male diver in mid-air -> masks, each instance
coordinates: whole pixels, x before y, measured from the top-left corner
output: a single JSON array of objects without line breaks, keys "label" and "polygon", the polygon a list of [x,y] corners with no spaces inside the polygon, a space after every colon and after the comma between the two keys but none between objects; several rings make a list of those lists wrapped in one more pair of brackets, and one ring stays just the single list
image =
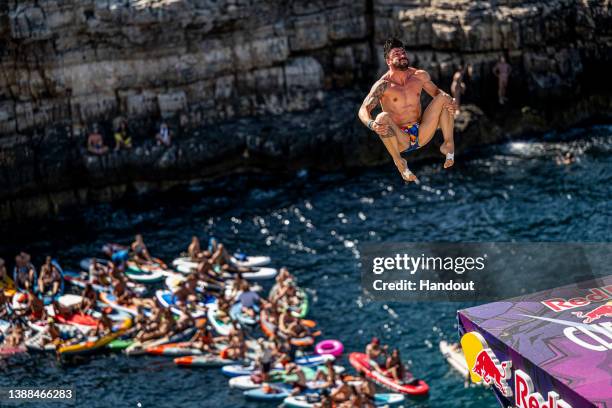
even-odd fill
[{"label": "male diver in mid-air", "polygon": [[[454,142],[453,138],[454,116],[457,105],[453,99],[434,84],[426,71],[409,66],[409,60],[403,44],[400,40],[394,38],[386,41],[384,48],[384,57],[389,69],[374,85],[362,104],[359,113],[359,118],[364,124],[379,135],[404,180],[410,182],[418,180],[408,168],[406,161],[401,157],[401,153],[413,151],[428,144],[439,126],[442,130],[444,141],[439,150],[447,157],[443,168],[450,168],[454,163]],[[422,89],[434,98],[422,114],[420,97]],[[379,102],[383,111],[373,119],[371,113]]]}]

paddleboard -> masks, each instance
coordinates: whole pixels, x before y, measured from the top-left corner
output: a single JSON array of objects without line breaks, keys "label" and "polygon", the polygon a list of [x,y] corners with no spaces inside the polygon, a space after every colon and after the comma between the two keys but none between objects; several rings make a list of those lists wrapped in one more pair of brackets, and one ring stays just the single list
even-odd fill
[{"label": "paddleboard", "polygon": [[208,354],[202,355],[179,357],[174,359],[174,363],[179,366],[190,367],[202,367],[209,368],[220,367],[224,365],[236,363],[234,362],[236,361],[223,358],[217,355]]}]

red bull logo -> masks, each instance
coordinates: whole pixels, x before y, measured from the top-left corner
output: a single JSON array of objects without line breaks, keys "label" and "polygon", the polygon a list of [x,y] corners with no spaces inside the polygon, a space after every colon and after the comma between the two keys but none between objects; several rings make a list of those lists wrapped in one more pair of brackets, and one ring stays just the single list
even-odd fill
[{"label": "red bull logo", "polygon": [[494,354],[490,349],[486,348],[481,351],[477,356],[471,371],[481,377],[483,382],[486,384],[493,385],[505,396],[511,396],[512,394],[511,388],[508,386],[507,381],[511,375],[511,362],[509,361],[500,363]]},{"label": "red bull logo", "polygon": [[576,317],[583,319],[583,323],[589,324],[603,317],[612,317],[612,300],[604,305],[599,306],[592,310],[588,312],[578,311],[580,312],[572,312]]},{"label": "red bull logo", "polygon": [[534,388],[533,382],[530,376],[520,369],[514,368],[514,388],[508,387],[508,382],[512,377],[512,361],[500,362],[480,333],[473,331],[464,334],[460,341],[463,349],[467,365],[470,369],[470,376],[473,382],[478,383],[482,381],[495,387],[504,396],[514,402],[516,408],[573,408],[570,404],[563,400],[557,392],[551,390],[544,396]]},{"label": "red bull logo", "polygon": [[472,382],[477,383],[483,382],[493,386],[498,389],[503,396],[508,397],[512,397],[512,390],[508,385],[507,381],[511,378],[511,362],[508,361],[500,363],[482,335],[477,332],[465,333],[461,340],[461,344],[466,360],[467,365],[470,369],[470,375]]}]

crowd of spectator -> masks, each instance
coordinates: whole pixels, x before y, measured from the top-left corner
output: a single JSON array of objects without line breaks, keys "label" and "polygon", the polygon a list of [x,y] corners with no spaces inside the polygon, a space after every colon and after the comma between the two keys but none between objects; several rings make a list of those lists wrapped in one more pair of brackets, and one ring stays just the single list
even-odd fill
[{"label": "crowd of spectator", "polygon": [[[88,133],[86,146],[89,154],[101,156],[107,154],[111,149],[105,142],[104,137],[98,125],[94,123]],[[130,150],[133,146],[133,139],[128,126],[128,121],[123,118],[119,120],[114,129],[114,146],[112,150],[116,152],[122,150]],[[162,121],[159,126],[158,130],[153,139],[155,145],[168,148],[172,146],[173,133],[166,122]]]}]

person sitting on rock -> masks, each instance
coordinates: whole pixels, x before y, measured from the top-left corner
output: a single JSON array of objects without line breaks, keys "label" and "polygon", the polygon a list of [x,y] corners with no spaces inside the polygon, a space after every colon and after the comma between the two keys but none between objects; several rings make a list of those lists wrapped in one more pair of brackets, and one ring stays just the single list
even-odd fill
[{"label": "person sitting on rock", "polygon": [[166,123],[162,122],[160,126],[159,134],[158,132],[156,135],[156,139],[157,145],[163,145],[167,147],[170,147],[172,143],[172,138],[171,133]]},{"label": "person sitting on rock", "polygon": [[512,70],[511,66],[507,63],[505,58],[502,54],[498,60],[496,64],[493,68],[493,73],[498,79],[498,101],[500,105],[504,105],[507,100],[506,95],[506,91],[510,74]]},{"label": "person sitting on rock", "polygon": [[[444,169],[454,165],[454,115],[457,105],[454,99],[436,86],[427,72],[410,66],[408,56],[402,42],[393,37],[384,43],[384,58],[389,69],[374,85],[360,107],[358,115],[363,124],[379,135],[403,179],[408,182],[416,182],[417,178],[409,169],[401,154],[414,151],[426,145],[432,140],[437,128],[441,128],[444,139],[440,151],[445,157]],[[423,112],[421,106],[420,97],[423,90],[434,98]],[[383,111],[373,118],[372,111],[379,103]]]},{"label": "person sitting on rock", "polygon": [[118,151],[122,148],[127,149],[132,149],[132,140],[128,133],[127,122],[122,119],[114,135],[115,143],[114,151]]},{"label": "person sitting on rock", "polygon": [[94,124],[92,128],[92,132],[89,134],[87,142],[87,149],[89,153],[96,155],[105,155],[108,151],[108,147],[104,143],[102,135],[99,133],[97,124]]}]

